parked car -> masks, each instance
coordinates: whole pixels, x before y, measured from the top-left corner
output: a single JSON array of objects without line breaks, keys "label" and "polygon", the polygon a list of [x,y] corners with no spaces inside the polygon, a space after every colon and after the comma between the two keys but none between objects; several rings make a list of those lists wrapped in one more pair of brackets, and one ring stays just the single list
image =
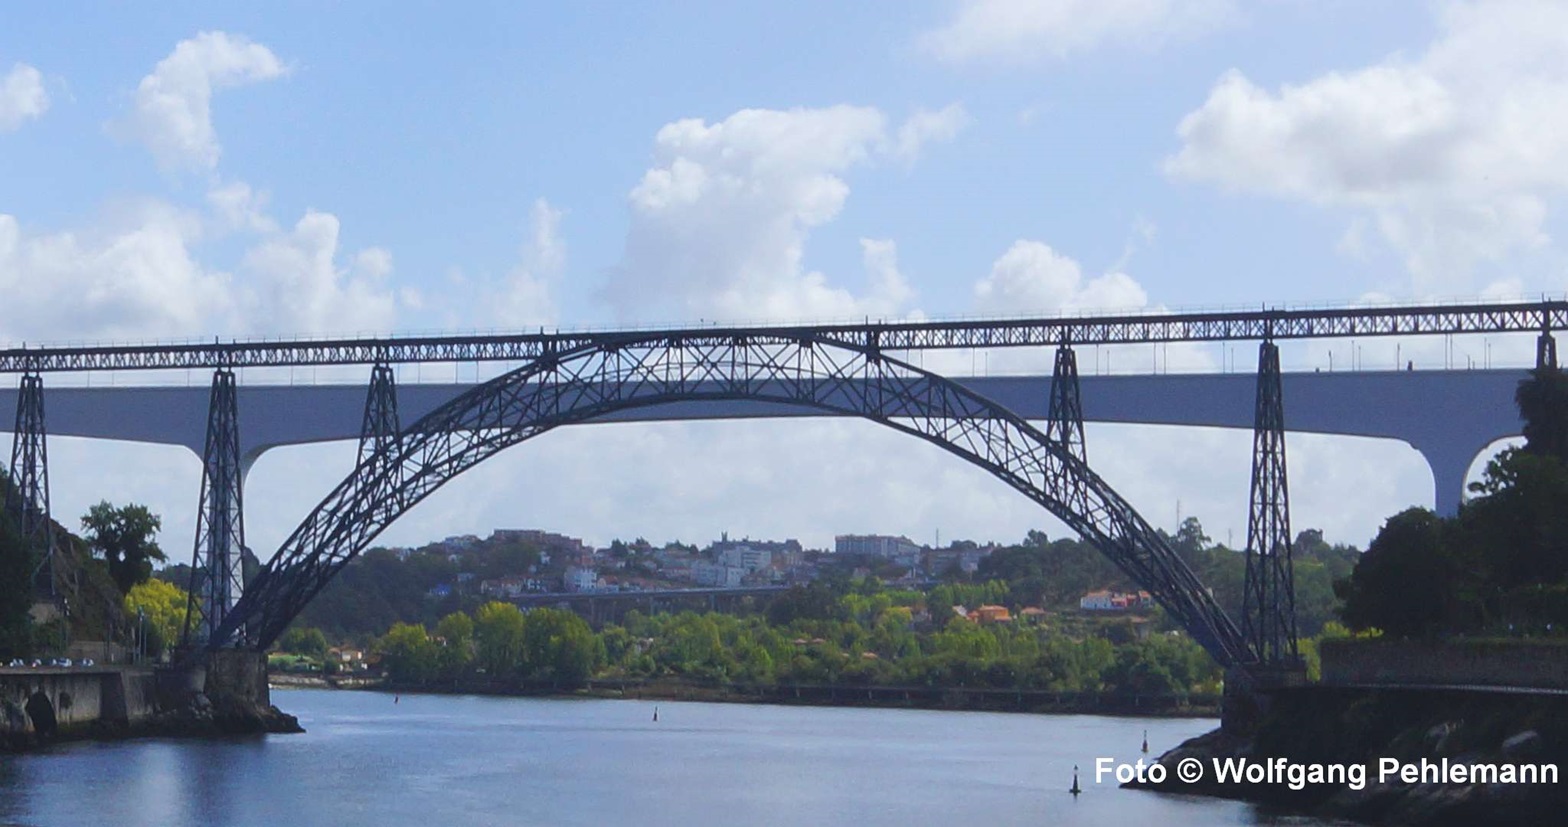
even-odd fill
[{"label": "parked car", "polygon": [[91,667],[95,665],[94,659],[88,658],[82,658],[78,663],[79,666],[86,667]]},{"label": "parked car", "polygon": [[8,666],[14,668],[18,668],[26,666],[26,664],[22,659],[18,658],[13,658],[8,664]]}]

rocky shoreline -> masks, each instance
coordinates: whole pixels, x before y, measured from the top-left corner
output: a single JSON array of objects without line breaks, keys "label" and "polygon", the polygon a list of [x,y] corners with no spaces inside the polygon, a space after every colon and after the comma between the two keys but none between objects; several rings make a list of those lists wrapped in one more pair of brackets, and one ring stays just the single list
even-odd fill
[{"label": "rocky shoreline", "polygon": [[[1534,825],[1560,823],[1568,804],[1568,786],[1554,779],[1568,767],[1568,696],[1521,695],[1385,690],[1331,690],[1312,688],[1278,692],[1251,735],[1219,730],[1191,739],[1157,759],[1165,779],[1128,783],[1128,787],[1240,799],[1317,816],[1373,823],[1441,827],[1445,825]],[[1505,768],[1519,776],[1510,783],[1478,775],[1471,767]],[[1235,769],[1250,765],[1255,773],[1253,779],[1218,778],[1220,767]],[[1523,781],[1526,767],[1552,767],[1552,780]],[[1181,765],[1195,762],[1202,772],[1195,784],[1182,781]],[[1417,773],[1412,779],[1381,771],[1395,764]],[[1313,766],[1323,768],[1318,777],[1309,775]]]}]

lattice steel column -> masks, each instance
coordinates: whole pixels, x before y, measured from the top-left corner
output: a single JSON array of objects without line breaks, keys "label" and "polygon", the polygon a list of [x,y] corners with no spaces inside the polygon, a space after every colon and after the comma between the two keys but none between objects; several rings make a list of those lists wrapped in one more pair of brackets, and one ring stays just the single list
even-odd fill
[{"label": "lattice steel column", "polygon": [[25,539],[33,549],[41,549],[41,559],[32,574],[36,586],[42,578],[42,584],[49,594],[54,594],[53,559],[53,525],[50,508],[45,418],[42,379],[36,372],[28,372],[22,376],[19,390],[10,467],[18,497],[9,506]]},{"label": "lattice steel column", "polygon": [[1265,665],[1292,666],[1298,662],[1295,615],[1283,405],[1278,347],[1266,339],[1260,346],[1242,628],[1243,635],[1257,660]]},{"label": "lattice steel column", "polygon": [[1086,449],[1078,372],[1075,351],[1064,341],[1056,351],[1046,432],[1047,437],[1063,444],[1069,452],[1081,460],[1086,460]]},{"label": "lattice steel column", "polygon": [[189,605],[184,636],[187,645],[208,640],[244,591],[242,557],[244,546],[242,479],[235,374],[229,369],[219,369],[214,375],[210,397],[208,426],[204,454],[204,471],[194,547]]},{"label": "lattice steel column", "polygon": [[385,361],[374,364],[366,401],[362,429],[359,445],[359,462],[363,464],[388,442],[394,441],[401,429],[397,403],[396,386],[393,370]]}]

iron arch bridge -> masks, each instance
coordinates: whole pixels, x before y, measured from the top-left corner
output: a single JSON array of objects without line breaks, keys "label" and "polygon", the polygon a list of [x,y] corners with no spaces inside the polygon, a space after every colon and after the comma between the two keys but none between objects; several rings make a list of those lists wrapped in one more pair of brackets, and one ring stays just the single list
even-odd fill
[{"label": "iron arch bridge", "polygon": [[1153,597],[1223,666],[1258,661],[1237,627],[1157,532],[1062,440],[1052,438],[1003,407],[947,379],[881,353],[874,341],[859,346],[803,332],[761,331],[741,335],[637,334],[544,354],[531,363],[470,390],[397,433],[388,433],[362,454],[358,465],[303,521],[221,618],[208,617],[207,649],[235,646],[265,650],[337,572],[397,518],[455,476],[505,449],[563,425],[586,422],[616,410],[688,400],[746,400],[787,404],[861,417],[926,440],[985,469],[1047,509],[1098,548]]}]

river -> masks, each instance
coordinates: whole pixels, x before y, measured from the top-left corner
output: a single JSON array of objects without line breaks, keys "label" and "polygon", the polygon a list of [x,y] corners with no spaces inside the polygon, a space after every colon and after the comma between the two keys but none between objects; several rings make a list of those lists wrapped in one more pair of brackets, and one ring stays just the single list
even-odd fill
[{"label": "river", "polygon": [[[412,695],[320,690],[275,691],[274,703],[299,717],[308,733],[213,741],[160,739],[60,745],[27,755],[0,756],[0,825],[49,825],[380,825],[384,827],[439,825],[856,825],[862,827],[925,825],[1319,825],[1327,822],[1269,815],[1243,803],[1118,789],[1112,781],[1094,782],[1096,757],[1136,761],[1145,729],[1153,755],[1215,725],[1214,721],[694,703]],[[1085,792],[1076,798],[1067,793],[1077,763]]]}]

